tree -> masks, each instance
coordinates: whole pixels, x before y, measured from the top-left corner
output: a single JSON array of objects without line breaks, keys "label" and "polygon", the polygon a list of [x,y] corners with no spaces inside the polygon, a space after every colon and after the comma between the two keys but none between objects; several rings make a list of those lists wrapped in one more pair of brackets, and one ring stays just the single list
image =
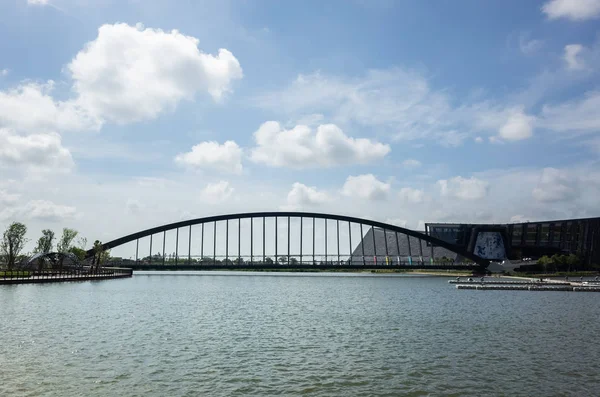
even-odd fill
[{"label": "tree", "polygon": [[[70,252],[71,248],[73,247],[72,243],[78,233],[76,230],[68,228],[63,228],[63,232],[61,237],[56,246],[58,252],[64,254]],[[64,257],[60,257],[59,262],[59,269],[62,271]]]},{"label": "tree", "polygon": [[100,265],[103,265],[108,262],[111,258],[110,254],[110,250],[103,250],[100,255],[100,257],[98,267],[100,267]]},{"label": "tree", "polygon": [[69,250],[69,252],[74,254],[80,261],[85,259],[87,251],[78,247],[71,247]]},{"label": "tree", "polygon": [[77,245],[80,250],[86,250],[87,242],[87,238],[85,237],[80,237],[77,241]]},{"label": "tree", "polygon": [[9,271],[13,268],[17,257],[22,250],[27,241],[25,237],[28,228],[23,224],[18,222],[13,222],[6,230],[3,234],[2,240],[0,243],[0,252],[6,261]]},{"label": "tree", "polygon": [[542,266],[543,266],[544,270],[544,272],[547,272],[548,265],[552,264],[552,260],[550,257],[546,256],[542,256],[542,257],[538,259],[537,263]]},{"label": "tree", "polygon": [[36,248],[34,250],[35,253],[47,253],[52,251],[53,245],[53,241],[55,237],[55,233],[51,230],[45,228],[42,232],[42,236],[38,239]]},{"label": "tree", "polygon": [[57,251],[61,253],[65,253],[69,252],[70,248],[72,247],[72,243],[78,233],[76,230],[68,228],[63,228],[63,233],[57,245]]},{"label": "tree", "polygon": [[568,270],[571,271],[572,269],[576,269],[579,265],[580,264],[580,260],[579,256],[574,254],[570,254],[566,259],[566,263],[568,266]]},{"label": "tree", "polygon": [[94,257],[94,262],[93,262],[97,270],[99,268],[101,260],[102,260],[103,252],[103,247],[102,243],[98,240],[95,240],[93,247]]}]

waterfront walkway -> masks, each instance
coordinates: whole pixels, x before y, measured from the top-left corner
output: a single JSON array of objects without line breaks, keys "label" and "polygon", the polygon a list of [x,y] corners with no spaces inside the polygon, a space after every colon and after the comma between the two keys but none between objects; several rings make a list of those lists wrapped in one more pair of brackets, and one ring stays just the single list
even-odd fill
[{"label": "waterfront walkway", "polygon": [[30,276],[14,277],[5,275],[0,278],[0,285],[15,284],[40,283],[61,282],[99,280],[126,278],[132,277],[133,271],[127,268],[104,268],[96,271],[70,271],[56,272],[30,273]]}]

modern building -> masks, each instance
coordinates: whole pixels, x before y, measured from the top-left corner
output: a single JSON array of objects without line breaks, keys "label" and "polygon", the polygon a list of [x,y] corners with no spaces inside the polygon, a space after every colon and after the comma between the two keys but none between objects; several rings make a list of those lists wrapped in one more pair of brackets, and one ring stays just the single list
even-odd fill
[{"label": "modern building", "polygon": [[364,236],[352,252],[352,264],[366,264],[370,265],[377,264],[381,265],[410,264],[424,263],[428,264],[434,261],[444,260],[461,262],[464,258],[459,258],[456,253],[441,247],[435,247],[418,238],[398,233],[387,232],[383,229],[375,227],[368,229]]},{"label": "modern building", "polygon": [[565,254],[575,254],[579,256],[584,266],[600,265],[600,217],[594,218],[559,220],[505,224],[469,224],[429,223],[425,225],[427,234],[458,246],[487,259],[500,260],[504,259],[519,260],[526,258],[536,259],[544,255]]}]

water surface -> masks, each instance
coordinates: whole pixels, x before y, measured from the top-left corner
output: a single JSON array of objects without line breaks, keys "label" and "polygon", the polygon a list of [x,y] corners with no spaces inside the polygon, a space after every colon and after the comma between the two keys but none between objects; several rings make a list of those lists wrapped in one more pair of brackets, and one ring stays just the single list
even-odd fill
[{"label": "water surface", "polygon": [[594,293],[456,290],[445,278],[348,274],[182,273],[138,273],[130,279],[89,282],[0,286],[0,396],[148,396],[311,395],[318,396],[413,395],[597,395],[600,385],[600,347],[595,338],[600,334],[600,295]]}]

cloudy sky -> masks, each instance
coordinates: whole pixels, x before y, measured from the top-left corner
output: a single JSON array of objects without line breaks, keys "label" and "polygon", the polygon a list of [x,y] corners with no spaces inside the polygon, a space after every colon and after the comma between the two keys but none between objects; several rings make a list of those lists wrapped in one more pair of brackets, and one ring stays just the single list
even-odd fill
[{"label": "cloudy sky", "polygon": [[397,1],[387,0],[306,1],[34,0],[1,0],[0,5],[0,228],[17,219],[29,225],[32,241],[42,228],[74,227],[90,239],[108,240],[145,228],[179,220],[224,213],[288,209],[349,214],[421,229],[424,221],[502,222],[600,216],[600,0]]}]

